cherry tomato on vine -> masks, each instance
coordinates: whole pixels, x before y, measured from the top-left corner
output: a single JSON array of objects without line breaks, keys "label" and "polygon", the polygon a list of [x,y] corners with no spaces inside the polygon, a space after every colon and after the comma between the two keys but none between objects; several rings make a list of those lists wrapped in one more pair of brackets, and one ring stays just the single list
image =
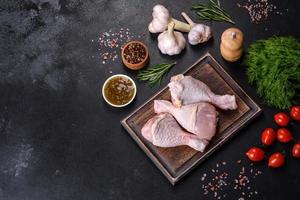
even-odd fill
[{"label": "cherry tomato on vine", "polygon": [[277,131],[277,140],[283,143],[287,143],[291,141],[292,139],[293,141],[293,137],[291,133],[288,129],[284,128],[279,128]]},{"label": "cherry tomato on vine", "polygon": [[285,158],[283,154],[278,152],[273,154],[269,157],[268,165],[269,167],[276,168],[283,166],[285,162]]},{"label": "cherry tomato on vine", "polygon": [[246,154],[251,161],[257,162],[263,160],[265,155],[264,151],[260,148],[256,147],[253,147],[249,149],[246,153]]},{"label": "cherry tomato on vine", "polygon": [[277,125],[282,126],[287,126],[290,120],[289,116],[285,113],[281,112],[282,113],[277,113],[274,117],[274,119]]},{"label": "cherry tomato on vine", "polygon": [[275,132],[273,128],[266,128],[263,132],[261,138],[261,140],[264,145],[270,145],[275,141],[276,137],[276,136]]},{"label": "cherry tomato on vine", "polygon": [[290,114],[291,118],[297,121],[300,121],[300,106],[293,106],[290,111]]},{"label": "cherry tomato on vine", "polygon": [[296,158],[300,158],[300,143],[297,143],[293,146],[292,151],[292,156]]}]

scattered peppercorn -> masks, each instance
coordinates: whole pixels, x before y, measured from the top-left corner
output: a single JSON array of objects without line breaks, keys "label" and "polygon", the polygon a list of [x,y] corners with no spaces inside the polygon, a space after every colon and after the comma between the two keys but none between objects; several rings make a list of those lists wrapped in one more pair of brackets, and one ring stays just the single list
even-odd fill
[{"label": "scattered peppercorn", "polygon": [[137,43],[130,43],[124,50],[124,57],[128,62],[132,64],[136,64],[141,62],[145,59],[146,55],[146,50],[141,44]]}]

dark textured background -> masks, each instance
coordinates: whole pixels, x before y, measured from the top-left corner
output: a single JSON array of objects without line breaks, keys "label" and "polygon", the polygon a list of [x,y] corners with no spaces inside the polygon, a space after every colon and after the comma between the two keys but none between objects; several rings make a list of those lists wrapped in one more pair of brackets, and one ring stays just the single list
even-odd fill
[{"label": "dark textured background", "polygon": [[[278,110],[265,106],[258,98],[253,87],[248,85],[244,67],[239,64],[231,64],[224,62],[220,56],[218,47],[220,35],[231,24],[225,23],[211,23],[215,38],[207,44],[193,47],[188,45],[184,53],[177,57],[162,56],[158,51],[155,37],[147,33],[147,26],[150,20],[152,7],[158,2],[166,5],[175,17],[180,18],[180,12],[184,10],[195,18],[189,9],[191,4],[198,1],[183,0],[178,1],[114,0],[69,0],[1,0],[0,5],[0,65],[0,199],[8,200],[17,199],[35,200],[70,199],[194,199],[213,198],[213,194],[203,195],[201,177],[203,173],[209,173],[211,168],[223,161],[227,162],[226,169],[229,174],[237,172],[240,168],[236,163],[240,158],[245,166],[250,164],[243,154],[251,145],[259,145],[260,132],[267,126],[275,127],[272,117]],[[102,82],[112,74],[123,73],[135,78],[135,73],[124,69],[119,59],[114,63],[103,65],[100,61],[97,44],[90,41],[96,40],[100,32],[111,30],[118,30],[122,27],[130,28],[133,33],[146,33],[142,40],[149,46],[152,64],[176,60],[178,63],[163,81],[161,88],[167,83],[171,75],[182,72],[206,52],[210,51],[251,96],[255,98],[264,109],[264,113],[197,168],[175,187],[171,186],[167,180],[133,141],[118,122],[154,94],[160,88],[150,88],[144,84],[138,83],[138,91],[136,101],[125,109],[114,109],[106,105],[101,96]],[[236,26],[245,32],[247,48],[252,41],[275,35],[292,35],[299,39],[300,4],[298,0],[280,1],[271,1],[283,15],[272,13],[266,21],[256,24],[251,23],[247,11],[237,7],[236,2],[244,3],[247,1],[238,1],[221,1],[236,22]],[[277,145],[267,150],[268,155],[275,150],[285,150],[287,155],[287,165],[279,170],[268,169],[265,163],[256,164],[254,168],[263,171],[262,175],[251,181],[251,187],[258,191],[258,195],[247,199],[300,199],[300,160],[291,159],[289,150],[292,145]],[[238,199],[242,194],[228,187],[221,194],[227,194],[227,199]],[[293,123],[291,127],[296,139],[300,139],[299,123]]]}]

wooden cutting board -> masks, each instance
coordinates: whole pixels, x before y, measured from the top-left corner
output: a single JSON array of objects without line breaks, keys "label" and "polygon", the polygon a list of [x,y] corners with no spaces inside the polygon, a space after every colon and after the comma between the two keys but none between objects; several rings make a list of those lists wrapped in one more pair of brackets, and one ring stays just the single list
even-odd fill
[{"label": "wooden cutting board", "polygon": [[219,119],[217,133],[211,141],[209,145],[203,153],[196,151],[188,146],[184,146],[169,148],[162,148],[154,146],[143,137],[141,133],[141,129],[146,122],[155,115],[153,107],[153,101],[156,99],[161,99],[170,100],[170,93],[167,86],[156,94],[131,114],[121,121],[121,123],[131,136],[160,170],[168,179],[173,185],[189,172],[197,165],[203,161],[213,152],[239,131],[243,127],[261,113],[261,109],[243,90],[211,55],[207,53],[183,73],[185,75],[189,75],[207,84],[214,93],[219,94],[232,94],[236,96],[238,107],[238,109],[233,111],[226,111],[218,109],[219,115]]}]

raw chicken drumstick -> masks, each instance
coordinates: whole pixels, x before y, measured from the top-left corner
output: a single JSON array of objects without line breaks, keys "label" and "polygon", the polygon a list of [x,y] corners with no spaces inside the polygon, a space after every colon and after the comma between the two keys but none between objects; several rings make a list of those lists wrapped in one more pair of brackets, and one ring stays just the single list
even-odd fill
[{"label": "raw chicken drumstick", "polygon": [[202,102],[208,102],[222,109],[226,110],[228,109],[233,110],[237,108],[236,100],[234,95],[217,95],[212,92],[206,84],[190,76],[186,76],[179,74],[171,78],[171,82],[168,84],[172,99],[173,104],[178,107],[184,105]]},{"label": "raw chicken drumstick", "polygon": [[183,128],[192,133],[198,136],[199,138],[209,140],[215,135],[218,118],[218,113],[213,105],[206,103],[199,103],[186,105],[179,108],[174,106],[171,102],[164,100],[154,100],[154,109],[155,113],[169,113],[173,115],[176,120]]},{"label": "raw chicken drumstick", "polygon": [[145,138],[156,146],[163,147],[172,147],[184,145],[187,145],[196,150],[203,152],[208,143],[208,141],[204,139],[201,139],[195,135],[189,133],[183,130],[178,124],[171,114],[165,113],[157,115],[147,121],[147,122],[143,127],[141,132],[144,138]]}]

